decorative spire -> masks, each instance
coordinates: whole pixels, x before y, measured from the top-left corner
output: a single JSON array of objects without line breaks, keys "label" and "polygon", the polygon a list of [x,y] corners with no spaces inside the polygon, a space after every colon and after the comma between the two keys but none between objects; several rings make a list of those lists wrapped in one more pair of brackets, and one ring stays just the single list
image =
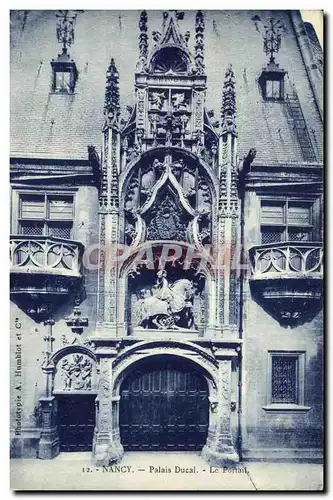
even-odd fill
[{"label": "decorative spire", "polygon": [[144,9],[141,13],[139,23],[140,34],[139,37],[139,49],[140,53],[139,60],[137,68],[139,71],[143,71],[146,69],[146,65],[148,53],[148,46],[147,23],[147,13]]},{"label": "decorative spire", "polygon": [[235,78],[234,73],[232,69],[232,65],[230,64],[227,69],[225,74],[223,86],[222,100],[221,115],[221,121],[222,125],[221,136],[227,133],[231,133],[235,136],[237,135],[236,126],[236,101],[235,82]]},{"label": "decorative spire", "polygon": [[56,16],[58,18],[56,31],[58,42],[63,45],[62,49],[62,53],[67,55],[67,48],[74,43],[74,28],[77,15],[77,11],[75,14],[70,14],[70,11],[66,10],[59,10]]},{"label": "decorative spire", "polygon": [[204,60],[204,29],[205,27],[204,22],[204,18],[201,10],[199,10],[196,15],[195,32],[195,56],[196,72],[199,74],[204,74],[204,67],[205,69]]},{"label": "decorative spire", "polygon": [[112,58],[106,74],[106,85],[105,98],[104,113],[106,120],[108,126],[112,126],[118,122],[120,111],[119,83],[119,75],[115,65],[114,59]]}]

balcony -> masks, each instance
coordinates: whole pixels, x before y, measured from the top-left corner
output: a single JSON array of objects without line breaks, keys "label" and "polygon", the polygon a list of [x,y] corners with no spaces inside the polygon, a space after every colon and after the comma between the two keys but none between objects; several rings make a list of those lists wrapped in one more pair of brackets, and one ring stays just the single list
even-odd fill
[{"label": "balcony", "polygon": [[41,316],[43,311],[49,310],[51,306],[53,310],[60,302],[73,293],[79,293],[82,288],[83,279],[82,272],[82,265],[83,245],[79,242],[47,236],[21,236],[11,236],[10,243],[10,266],[11,284],[10,289],[11,299],[29,314],[33,316]]},{"label": "balcony", "polygon": [[285,242],[252,247],[249,252],[251,268],[250,284],[252,293],[257,302],[283,326],[294,327],[312,320],[322,307],[323,250],[321,243],[309,242]]}]

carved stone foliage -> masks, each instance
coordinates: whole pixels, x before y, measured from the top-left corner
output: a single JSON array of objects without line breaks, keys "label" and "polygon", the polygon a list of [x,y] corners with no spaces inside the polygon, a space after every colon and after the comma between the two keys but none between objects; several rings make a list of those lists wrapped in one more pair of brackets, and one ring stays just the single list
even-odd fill
[{"label": "carved stone foliage", "polygon": [[134,328],[155,329],[173,329],[177,330],[186,329],[198,330],[203,326],[204,320],[205,301],[204,290],[205,281],[203,277],[195,273],[192,269],[185,271],[170,266],[162,270],[142,268],[129,277],[129,288],[130,304],[128,321]]},{"label": "carved stone foliage", "polygon": [[198,11],[196,15],[195,32],[195,56],[196,72],[203,75],[205,66],[204,65],[204,18],[202,12]]},{"label": "carved stone foliage", "polygon": [[105,98],[104,111],[106,122],[108,126],[113,126],[118,122],[120,114],[119,80],[119,75],[115,63],[114,59],[112,58],[109,65],[106,76],[106,83]]},{"label": "carved stone foliage", "polygon": [[139,23],[140,34],[139,37],[139,47],[140,55],[137,67],[139,71],[143,72],[148,68],[146,67],[148,52],[148,46],[147,23],[147,11],[142,11],[140,16]]},{"label": "carved stone foliage", "polygon": [[230,361],[220,361],[219,366],[219,376],[220,380],[221,396],[222,401],[229,401],[230,396],[229,391],[230,393]]},{"label": "carved stone foliage", "polygon": [[54,389],[57,391],[67,391],[71,392],[80,391],[91,391],[93,388],[93,381],[95,373],[95,368],[93,360],[87,355],[80,353],[73,353],[63,357],[58,363],[55,378]]},{"label": "carved stone foliage", "polygon": [[236,136],[237,135],[236,124],[236,101],[235,80],[235,76],[231,65],[229,65],[226,71],[223,84],[221,115],[222,134],[231,133]]}]

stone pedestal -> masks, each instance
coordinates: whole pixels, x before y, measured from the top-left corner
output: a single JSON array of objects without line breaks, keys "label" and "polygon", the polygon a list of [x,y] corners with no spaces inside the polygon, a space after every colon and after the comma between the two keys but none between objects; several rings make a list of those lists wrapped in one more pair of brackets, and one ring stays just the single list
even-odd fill
[{"label": "stone pedestal", "polygon": [[56,423],[56,402],[55,397],[41,397],[40,400],[42,416],[42,429],[38,447],[38,458],[43,459],[51,459],[58,455],[60,450],[59,443],[58,431]]},{"label": "stone pedestal", "polygon": [[[230,430],[230,417],[227,419],[223,419],[217,424],[215,429],[210,430],[208,434],[207,442],[202,451],[201,456],[208,463],[216,467],[234,467],[239,461],[239,457],[234,448],[232,441]],[[229,430],[225,430],[228,428],[229,426]]]},{"label": "stone pedestal", "polygon": [[218,388],[217,389],[217,400],[211,403],[211,421],[206,444],[203,449],[201,455],[204,460],[211,465],[218,467],[234,467],[239,461],[239,457],[233,445],[230,427],[231,397],[231,360],[219,360]]},{"label": "stone pedestal", "polygon": [[124,450],[120,442],[114,440],[111,433],[106,433],[95,431],[93,445],[93,458],[95,466],[107,466],[113,463],[120,461],[124,454]]},{"label": "stone pedestal", "polygon": [[100,377],[99,382],[98,397],[96,401],[96,424],[93,442],[93,459],[96,466],[105,466],[118,461],[122,458],[124,451],[120,441],[120,437],[115,431],[115,416],[114,405],[115,403],[112,397],[112,359],[102,356],[99,362],[100,366]]}]

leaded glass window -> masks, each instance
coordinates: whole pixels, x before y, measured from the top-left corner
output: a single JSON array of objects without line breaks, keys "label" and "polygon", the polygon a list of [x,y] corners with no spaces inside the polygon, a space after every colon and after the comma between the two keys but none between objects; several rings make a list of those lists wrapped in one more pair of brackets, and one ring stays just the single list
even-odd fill
[{"label": "leaded glass window", "polygon": [[282,85],[282,81],[280,80],[267,80],[266,83],[266,93],[265,97],[268,99],[275,100],[279,100],[283,98]]},{"label": "leaded glass window", "polygon": [[280,355],[273,355],[272,360],[271,394],[271,403],[289,403],[298,404],[298,356]]},{"label": "leaded glass window", "polygon": [[279,243],[277,242],[292,241],[299,242],[312,240],[313,228],[313,224],[312,203],[308,202],[288,200],[280,201],[262,200],[261,205],[261,240],[262,244]]},{"label": "leaded glass window", "polygon": [[37,194],[22,194],[20,198],[19,219],[19,233],[25,235],[37,235],[52,236],[64,239],[70,239],[72,235],[73,219],[73,196],[69,195]]},{"label": "leaded glass window", "polygon": [[56,71],[55,74],[55,85],[54,90],[55,92],[64,93],[70,93],[72,92],[71,83],[71,73],[68,71]]}]

